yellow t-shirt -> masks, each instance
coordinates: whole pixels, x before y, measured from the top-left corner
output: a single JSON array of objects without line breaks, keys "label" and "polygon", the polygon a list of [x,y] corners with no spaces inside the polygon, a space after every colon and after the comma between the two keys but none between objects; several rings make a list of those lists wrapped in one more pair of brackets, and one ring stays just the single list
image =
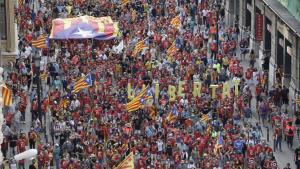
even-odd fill
[{"label": "yellow t-shirt", "polygon": [[227,57],[225,57],[221,60],[223,60],[223,65],[227,66],[228,64],[229,66],[229,62]]},{"label": "yellow t-shirt", "polygon": [[69,6],[66,6],[66,9],[69,15],[70,15],[73,7],[71,5],[67,5]]},{"label": "yellow t-shirt", "polygon": [[116,65],[115,69],[116,73],[121,73],[121,65],[120,64],[116,64]]},{"label": "yellow t-shirt", "polygon": [[145,65],[147,70],[150,71],[151,71],[152,67],[152,63],[149,61],[147,61]]}]

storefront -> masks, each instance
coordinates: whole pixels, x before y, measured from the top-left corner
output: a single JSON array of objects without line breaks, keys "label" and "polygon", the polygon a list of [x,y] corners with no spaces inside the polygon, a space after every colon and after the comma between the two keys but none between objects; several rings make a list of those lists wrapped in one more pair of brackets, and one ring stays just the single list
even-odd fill
[{"label": "storefront", "polygon": [[[239,2],[240,10],[238,14],[240,19],[239,24],[242,31],[247,28],[251,28],[251,48],[255,50],[259,57],[259,65],[261,68],[265,58],[269,56],[268,86],[271,87],[275,85],[280,81],[279,85],[284,85],[290,88],[290,98],[298,98],[299,93],[300,75],[300,58],[299,53],[300,47],[299,43],[300,39],[300,1],[294,0],[242,0]],[[262,26],[263,34],[262,40],[256,36],[261,35],[257,30],[259,25],[256,17],[263,14],[263,22]],[[276,79],[275,74],[276,70],[280,70],[282,74],[282,79]]]}]

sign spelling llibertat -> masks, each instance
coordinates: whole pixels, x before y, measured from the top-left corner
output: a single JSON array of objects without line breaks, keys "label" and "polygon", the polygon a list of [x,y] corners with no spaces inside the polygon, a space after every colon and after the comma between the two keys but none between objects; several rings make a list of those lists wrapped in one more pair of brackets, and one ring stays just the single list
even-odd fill
[{"label": "sign spelling llibertat", "polygon": [[[168,86],[168,88],[167,92],[169,97],[169,101],[175,101],[177,97],[184,97],[186,93],[184,91],[184,86],[185,86],[187,82],[185,81],[179,81],[178,85],[177,86],[171,85]],[[198,81],[194,81],[191,93],[192,92],[193,97],[201,97],[202,82]],[[223,98],[227,97],[230,98],[230,82],[228,81],[223,83],[222,84],[222,96]],[[137,94],[135,89],[132,88],[132,84],[128,83],[127,87],[127,91],[128,99],[132,100],[135,96]],[[213,85],[210,85],[211,96],[213,99],[216,98],[217,89],[221,86],[220,85],[216,85],[212,84]],[[239,94],[239,87],[240,80],[238,79],[233,79],[232,82],[234,87],[234,91],[235,95]],[[157,83],[153,85],[154,89],[154,97],[155,99],[159,99],[159,95],[160,87],[158,83]],[[146,88],[146,85],[143,85],[142,89]]]}]

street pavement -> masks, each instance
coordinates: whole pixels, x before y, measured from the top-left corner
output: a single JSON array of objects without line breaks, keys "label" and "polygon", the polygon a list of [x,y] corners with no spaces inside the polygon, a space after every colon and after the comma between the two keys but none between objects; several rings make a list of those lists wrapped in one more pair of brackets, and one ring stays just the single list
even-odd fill
[{"label": "street pavement", "polygon": [[[274,154],[278,163],[279,169],[283,169],[286,165],[288,163],[290,163],[292,169],[296,169],[295,163],[294,160],[294,151],[299,145],[299,140],[296,136],[294,139],[294,144],[293,149],[288,148],[287,145],[286,141],[283,140],[282,143],[282,152],[278,151],[274,152]],[[256,99],[254,96],[251,103],[251,107],[253,114],[253,116],[250,122],[251,122],[252,125],[255,125],[259,120],[258,115],[256,109]],[[273,148],[274,141],[273,140],[273,130],[274,130],[270,124],[268,122],[267,126],[269,129],[269,140],[267,143]],[[246,55],[246,59],[241,62],[244,69],[245,70],[247,69],[249,65],[249,61]],[[262,127],[263,135],[263,139],[267,140],[267,129],[266,127]],[[293,116],[292,110],[290,104],[287,108],[288,111],[290,116]],[[255,96],[255,87],[251,85],[252,95]],[[257,69],[259,66],[257,65],[261,63],[260,62],[257,58],[256,65]]]}]

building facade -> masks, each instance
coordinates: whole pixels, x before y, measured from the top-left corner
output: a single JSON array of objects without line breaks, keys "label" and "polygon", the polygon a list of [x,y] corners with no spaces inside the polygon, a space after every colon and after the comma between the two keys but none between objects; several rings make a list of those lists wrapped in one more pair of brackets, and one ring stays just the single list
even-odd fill
[{"label": "building facade", "polygon": [[[289,1],[281,0],[227,0],[225,7],[225,20],[227,24],[232,25],[234,16],[238,16],[239,20],[239,27],[241,31],[241,37],[248,30],[250,30],[250,48],[254,50],[259,57],[260,65],[261,67],[264,58],[268,55],[269,57],[268,86],[271,87],[280,82],[283,85],[290,89],[289,95],[291,99],[300,98],[300,86],[299,88],[300,80],[300,24],[299,11],[295,11],[295,9],[300,9],[300,3],[292,2],[293,0]],[[262,18],[261,30],[262,38],[259,40],[257,36],[258,23],[257,19],[260,15]],[[282,79],[278,80],[278,75],[276,78],[276,70],[280,70]],[[295,5],[299,5],[298,7],[294,7]]]},{"label": "building facade", "polygon": [[[16,58],[17,52],[16,45],[17,39],[17,28],[14,17],[14,1],[12,0],[0,0],[0,84],[4,84],[3,83],[2,75],[4,70],[2,67],[6,67],[7,63],[11,62],[12,61],[14,62]],[[4,120],[3,118],[2,109],[3,105],[2,92],[2,88],[1,86],[0,93],[0,126],[2,126]],[[3,157],[1,151],[0,154],[0,168],[2,168]],[[1,130],[0,132],[0,144],[1,144],[3,140],[3,135]]]},{"label": "building facade", "polygon": [[6,67],[4,66],[6,66],[8,62],[13,61],[15,60],[17,53],[16,42],[17,44],[17,26],[15,21],[14,12],[14,1],[12,0],[0,0],[0,51],[0,66]]}]

